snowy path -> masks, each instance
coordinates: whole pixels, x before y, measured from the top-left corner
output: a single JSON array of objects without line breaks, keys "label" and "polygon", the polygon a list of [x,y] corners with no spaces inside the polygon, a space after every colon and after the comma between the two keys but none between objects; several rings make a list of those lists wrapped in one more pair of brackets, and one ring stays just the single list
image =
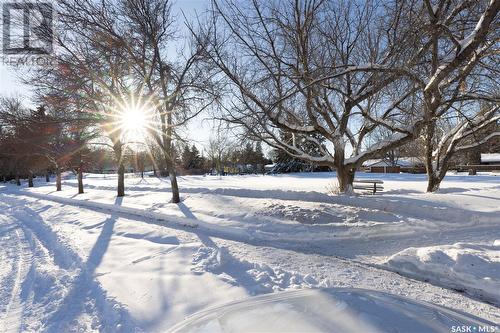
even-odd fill
[{"label": "snowy path", "polygon": [[[0,305],[0,311],[3,315],[0,318],[0,327],[2,327],[2,332],[18,332],[22,321],[23,305],[21,299],[21,290],[23,282],[26,278],[31,266],[32,258],[32,248],[31,243],[27,240],[23,231],[17,224],[8,222],[5,216],[0,216],[0,241],[3,245],[0,250],[1,254],[2,269],[0,272],[0,301],[4,301]],[[30,288],[29,280],[24,289],[25,290]]]},{"label": "snowy path", "polygon": [[[3,197],[0,206],[2,213],[0,227],[7,233],[2,236],[2,245],[6,252],[2,255],[12,263],[12,268],[2,276],[1,300],[1,326],[6,332],[37,331],[59,332],[64,331],[97,330],[103,323],[108,327],[115,327],[119,323],[131,327],[127,312],[111,300],[106,299],[105,292],[97,281],[93,280],[91,263],[93,258],[89,257],[87,263],[83,263],[82,259],[44,222],[34,210]],[[5,295],[10,292],[10,297]]]},{"label": "snowy path", "polygon": [[[52,200],[60,203],[104,211],[111,211],[134,216],[149,222],[174,228],[195,227],[200,231],[212,236],[257,245],[264,245],[273,241],[273,246],[287,249],[291,247],[319,254],[340,256],[350,258],[354,255],[372,263],[380,263],[392,254],[412,246],[432,245],[438,242],[450,243],[468,240],[491,242],[500,238],[500,228],[496,228],[500,220],[497,213],[489,212],[477,212],[439,206],[431,208],[425,206],[426,202],[411,205],[401,200],[396,200],[389,196],[382,198],[350,198],[351,202],[341,198],[333,198],[324,194],[287,191],[285,197],[295,198],[305,196],[303,203],[293,199],[282,200],[274,199],[270,205],[270,200],[231,198],[235,194],[213,195],[206,193],[196,196],[189,195],[178,205],[170,205],[164,209],[157,209],[160,205],[153,202],[159,198],[154,197],[145,203],[143,197],[148,198],[147,194],[132,191],[118,207],[113,201],[114,191],[93,190],[92,197],[85,193],[81,198],[65,197],[64,192],[47,194],[24,190],[21,194],[35,198]],[[310,223],[318,214],[330,223]],[[226,193],[228,189],[219,189],[216,193]],[[337,223],[330,222],[336,218],[343,218]],[[314,205],[315,200],[321,201],[319,205]],[[425,219],[422,214],[434,218]],[[410,211],[403,215],[404,208]],[[305,209],[308,203],[312,208]],[[231,210],[226,210],[227,206],[231,206]],[[357,205],[363,208],[353,206],[353,202]],[[379,245],[373,247],[374,241]],[[393,210],[400,211],[397,215]]]},{"label": "snowy path", "polygon": [[[44,200],[31,200],[17,196],[7,196],[2,194],[0,207],[6,220],[13,221],[26,226],[36,237],[36,241],[44,245],[45,254],[50,254],[52,266],[45,257],[35,256],[34,279],[35,289],[20,293],[31,299],[42,298],[42,305],[25,299],[23,318],[25,323],[21,330],[58,332],[63,331],[129,331],[140,330],[162,332],[188,315],[207,307],[265,292],[318,285],[316,281],[268,267],[235,260],[231,264],[232,270],[227,271],[224,275],[203,273],[212,269],[217,270],[217,256],[212,256],[210,251],[222,251],[207,236],[160,228],[130,218],[57,204]],[[245,273],[244,283],[234,282],[241,279]],[[231,281],[230,273],[236,280]],[[5,274],[13,278],[13,273]]]},{"label": "snowy path", "polygon": [[[109,309],[108,304],[99,308],[84,306],[73,311],[72,317],[79,318],[78,322],[88,322],[87,329],[112,327],[118,325],[133,325],[149,331],[161,331],[190,314],[204,308],[251,295],[293,288],[324,286],[335,286],[365,288],[386,291],[459,309],[496,322],[500,321],[498,308],[475,300],[453,291],[403,277],[398,274],[353,261],[322,254],[318,249],[285,242],[276,245],[251,238],[234,238],[236,234],[205,228],[199,220],[176,218],[158,221],[148,217],[140,217],[126,210],[80,207],[79,201],[61,200],[49,201],[21,195],[0,194],[1,199],[14,212],[8,216],[21,216],[22,223],[40,230],[36,234],[46,242],[56,244],[56,248],[62,246],[78,257],[76,261],[81,263],[90,262],[84,275],[85,288],[98,291],[100,302],[115,304],[122,316],[109,323],[102,322],[99,317]],[[29,206],[31,219],[44,226],[42,230],[22,216]],[[59,325],[63,317],[51,316],[49,322],[53,325]],[[31,313],[41,321],[44,316]],[[84,291],[80,290],[77,294],[80,298]],[[43,232],[48,226],[52,232]],[[83,317],[79,314],[89,309]]]}]

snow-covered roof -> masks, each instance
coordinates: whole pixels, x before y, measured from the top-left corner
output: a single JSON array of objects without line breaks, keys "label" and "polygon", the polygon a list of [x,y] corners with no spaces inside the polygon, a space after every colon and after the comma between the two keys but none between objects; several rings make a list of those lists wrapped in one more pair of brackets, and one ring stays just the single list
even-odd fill
[{"label": "snow-covered roof", "polygon": [[412,167],[416,166],[423,165],[423,163],[419,158],[415,157],[402,157],[397,159],[397,165],[401,166],[402,167]]},{"label": "snow-covered roof", "polygon": [[[423,164],[422,163],[418,158],[414,157],[401,157],[396,160],[395,163],[396,166],[405,167],[411,167],[419,165]],[[389,160],[385,159],[372,159],[364,162],[363,165],[365,167],[389,166],[393,166]]]},{"label": "snow-covered roof", "polygon": [[363,166],[368,167],[387,166],[391,166],[391,165],[387,160],[381,159],[370,159],[372,160],[368,160],[363,163]]},{"label": "snow-covered roof", "polygon": [[485,153],[481,154],[481,162],[499,162],[500,164],[500,153]]}]

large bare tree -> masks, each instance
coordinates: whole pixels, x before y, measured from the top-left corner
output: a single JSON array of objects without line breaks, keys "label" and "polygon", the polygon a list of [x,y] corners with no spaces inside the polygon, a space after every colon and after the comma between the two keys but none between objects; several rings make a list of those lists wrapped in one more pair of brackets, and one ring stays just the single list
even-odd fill
[{"label": "large bare tree", "polygon": [[[444,18],[451,16],[451,21],[428,19],[429,5],[428,1],[327,1],[313,0],[251,1],[213,0],[211,18],[199,36],[211,36],[206,52],[228,78],[230,96],[221,107],[225,110],[223,118],[239,125],[255,136],[295,157],[320,165],[326,165],[336,168],[340,192],[350,191],[355,171],[364,161],[412,141],[440,115],[437,110],[443,106],[444,99],[440,96],[443,86],[453,84],[470,74],[469,68],[489,43],[487,37],[498,10],[498,1],[480,2],[439,1],[429,6]],[[435,44],[436,34],[441,38],[446,38],[459,17],[469,11],[476,13],[468,21],[474,28],[462,32],[463,41],[454,43],[455,49]],[[374,143],[369,140],[381,128],[390,133],[385,140]],[[303,150],[304,142],[317,145],[314,155]],[[291,133],[293,139],[291,143],[281,140],[280,131]],[[317,140],[318,134],[323,140]]]},{"label": "large bare tree", "polygon": [[[413,139],[419,127],[409,123],[409,117],[401,115],[400,104],[409,103],[416,89],[409,77],[411,73],[403,70],[399,63],[415,61],[410,53],[403,52],[405,37],[397,23],[395,14],[393,20],[386,19],[387,13],[380,10],[377,2],[337,1],[249,1],[243,3],[229,1],[213,1],[212,17],[205,30],[199,34],[212,36],[207,51],[215,65],[225,73],[231,85],[230,97],[222,106],[225,110],[224,119],[242,126],[247,131],[274,147],[285,151],[292,156],[320,165],[336,168],[340,191],[345,192],[351,190],[355,170],[366,160]],[[388,140],[368,146],[369,134],[380,127],[389,128],[393,134]],[[292,142],[283,139],[283,132],[292,134]],[[301,147],[317,146],[306,151]]]},{"label": "large bare tree", "polygon": [[[428,177],[427,192],[436,191],[445,175],[451,159],[456,152],[474,148],[484,143],[484,140],[472,140],[476,132],[497,121],[498,115],[497,106],[500,100],[498,81],[498,40],[500,33],[498,26],[498,12],[500,8],[500,0],[470,1],[442,0],[434,2],[425,0],[404,7],[405,17],[414,17],[410,23],[416,37],[421,43],[421,61],[411,67],[416,83],[420,85],[419,96],[421,100],[421,112],[425,121],[425,129],[422,134],[425,145],[425,161]],[[490,102],[490,107],[479,107],[480,102]],[[442,128],[448,128],[447,133],[443,133]],[[462,144],[468,141],[467,146]]]},{"label": "large bare tree", "polygon": [[214,69],[207,66],[202,51],[195,41],[181,40],[182,35],[178,30],[182,25],[175,21],[172,13],[171,0],[124,1],[82,1],[64,0],[59,3],[63,14],[73,25],[93,30],[93,38],[102,38],[113,43],[113,46],[125,51],[128,70],[126,82],[133,87],[136,100],[140,100],[146,108],[150,108],[154,114],[150,125],[150,133],[162,151],[164,161],[168,169],[172,192],[172,202],[178,203],[180,199],[175,169],[174,141],[177,137],[176,129],[186,123],[208,107],[217,96],[213,81]]}]

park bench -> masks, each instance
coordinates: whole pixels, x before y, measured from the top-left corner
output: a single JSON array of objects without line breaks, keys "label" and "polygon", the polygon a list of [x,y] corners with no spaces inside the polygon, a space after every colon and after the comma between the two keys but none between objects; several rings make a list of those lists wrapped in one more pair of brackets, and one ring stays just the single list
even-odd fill
[{"label": "park bench", "polygon": [[377,191],[380,192],[383,190],[383,186],[381,184],[385,183],[381,180],[358,179],[354,179],[353,184],[353,189],[359,190],[370,191],[374,195]]}]

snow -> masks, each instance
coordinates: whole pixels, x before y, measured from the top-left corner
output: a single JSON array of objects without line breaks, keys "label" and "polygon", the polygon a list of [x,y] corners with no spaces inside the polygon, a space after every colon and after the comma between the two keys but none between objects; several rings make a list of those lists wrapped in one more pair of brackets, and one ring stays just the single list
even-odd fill
[{"label": "snow", "polygon": [[496,162],[500,163],[500,153],[485,153],[481,154],[481,162],[490,162],[488,163]]},{"label": "snow", "polygon": [[[396,159],[395,164],[396,166],[407,167],[412,167],[420,165],[422,165],[422,163],[418,158],[412,157],[402,157]],[[361,164],[365,167],[384,166],[392,166],[391,162],[389,160],[385,159],[371,159],[366,161]]]},{"label": "snow", "polygon": [[397,271],[436,283],[445,284],[452,288],[465,291],[470,294],[475,295],[494,303],[500,301],[500,244],[500,240],[496,240],[493,244],[480,244],[460,243],[428,247],[408,248],[390,257],[387,263],[388,266]]},{"label": "snow", "polygon": [[[334,287],[361,288],[383,291],[456,309],[495,322],[499,321],[498,255],[500,240],[499,216],[500,177],[486,174],[471,176],[449,173],[437,194],[425,194],[425,175],[357,173],[356,178],[375,178],[384,180],[384,192],[379,195],[337,196],[329,193],[328,186],[334,179],[334,173],[304,173],[283,175],[215,176],[197,176],[179,177],[182,199],[180,204],[170,204],[169,179],[126,177],[126,197],[119,199],[115,197],[116,175],[85,175],[85,193],[77,196],[76,179],[66,174],[61,192],[55,192],[55,185],[36,178],[35,188],[17,187],[13,184],[0,185],[0,327],[7,327],[7,331],[124,331],[163,332],[198,311],[262,294],[278,293],[299,289]],[[477,268],[466,272],[471,263]]]},{"label": "snow", "polygon": [[[493,323],[486,323],[476,318],[421,302],[416,302],[386,293],[355,289],[344,289],[330,288],[319,290],[306,290],[285,292],[278,295],[267,295],[253,298],[249,300],[234,302],[225,306],[194,315],[172,329],[172,332],[264,332],[329,332],[346,333],[369,332],[377,333],[382,332],[429,333],[436,332],[447,332],[459,326],[468,326],[474,331],[488,327],[488,331],[495,331],[490,327],[496,328]],[[418,316],[411,315],[418,313]]]},{"label": "snow", "polygon": [[386,159],[371,159],[364,161],[362,164],[363,167],[382,166],[391,166],[391,164],[390,162],[385,160]]},{"label": "snow", "polygon": [[257,264],[249,262],[245,260],[240,261],[234,258],[226,248],[200,247],[197,252],[193,257],[192,264],[192,271],[198,274],[209,272],[219,275],[222,280],[232,285],[238,285],[240,282],[233,277],[243,272],[246,276],[244,285],[250,295],[254,295],[290,289],[295,289],[327,286],[326,282],[319,283],[312,276],[308,274],[304,276],[295,272],[288,272],[278,268],[273,268],[265,264]]},{"label": "snow", "polygon": [[409,134],[405,132],[406,133],[396,133],[391,136],[391,137],[378,142],[369,147],[368,149],[355,156],[346,159],[344,164],[346,165],[348,164],[355,163],[361,159],[365,156],[371,154],[384,147],[388,146],[393,143],[397,142],[403,139],[409,135]]}]

